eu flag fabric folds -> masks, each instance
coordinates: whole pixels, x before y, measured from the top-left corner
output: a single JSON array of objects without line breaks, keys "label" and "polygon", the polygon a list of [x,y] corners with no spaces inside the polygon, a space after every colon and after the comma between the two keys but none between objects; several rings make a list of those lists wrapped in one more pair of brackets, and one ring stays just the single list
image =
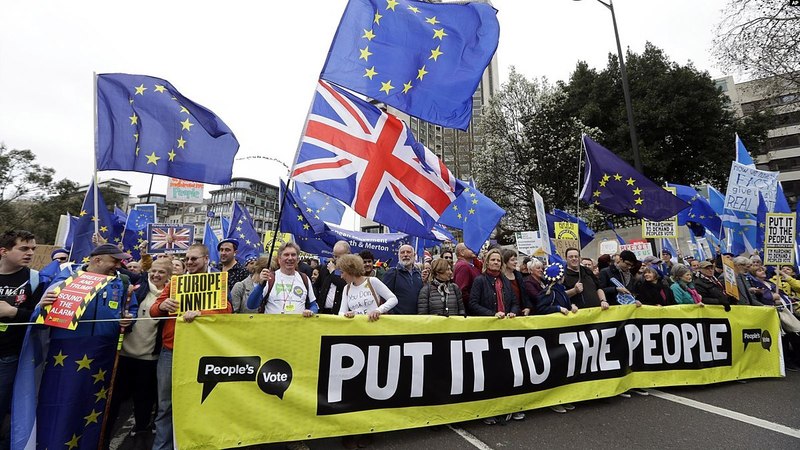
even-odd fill
[{"label": "eu flag fabric folds", "polygon": [[[678,213],[678,225],[685,225],[689,222],[697,223],[710,230],[714,230],[718,235],[722,225],[722,221],[712,207],[708,200],[703,197],[693,188],[689,186],[668,183],[667,185],[676,189],[676,196],[689,204],[689,208],[685,209]],[[693,233],[697,235],[701,234]]]},{"label": "eu flag fabric folds", "polygon": [[237,202],[234,202],[233,212],[229,232],[226,238],[237,239],[239,244],[237,251],[237,260],[243,263],[248,256],[258,256],[262,253],[261,240],[257,232],[254,227],[254,223],[248,210]]},{"label": "eu flag fabric folds", "polygon": [[231,181],[233,160],[239,148],[239,144],[232,132],[224,122],[211,111],[183,96],[167,80],[143,75],[115,74],[102,74],[97,77],[97,110],[98,130],[97,169],[145,172],[212,184],[227,184]]},{"label": "eu flag fabric folds", "polygon": [[689,206],[688,204],[645,177],[609,150],[584,135],[583,140],[586,157],[584,184],[581,193],[581,199],[587,203],[606,213],[632,216],[655,221],[666,220]]},{"label": "eu flag fabric folds", "polygon": [[[305,203],[302,199],[298,199],[293,189],[287,192],[282,207],[281,220],[279,226],[280,231],[293,234],[296,239],[301,236],[307,237],[316,235],[325,231],[325,225],[314,209]],[[280,188],[281,194],[287,188],[286,184],[281,179],[280,184]],[[295,185],[299,184],[295,181]]]},{"label": "eu flag fabric folds", "polygon": [[341,200],[362,216],[397,230],[419,237],[433,238],[430,230],[443,212],[460,192],[452,175],[433,153],[417,142],[410,131],[400,119],[384,112],[367,102],[324,81],[319,81],[292,176],[294,180],[309,184],[318,190]]},{"label": "eu flag fabric folds", "polygon": [[500,220],[506,214],[504,210],[474,187],[458,180],[464,187],[462,192],[440,217],[439,223],[463,230],[463,237],[465,245],[477,254],[481,249],[484,243],[488,239]]},{"label": "eu flag fabric folds", "polygon": [[82,449],[95,449],[99,447],[100,434],[109,395],[117,338],[110,336],[93,336],[57,339],[48,339],[49,329],[32,327],[26,336],[15,381],[12,411],[12,449],[55,448]]},{"label": "eu flag fabric folds", "polygon": [[139,250],[139,245],[147,239],[146,232],[147,224],[156,222],[155,217],[153,217],[152,210],[146,209],[132,209],[128,215],[122,242],[124,251],[132,255],[134,259],[142,259]]},{"label": "eu flag fabric folds", "polygon": [[218,250],[219,240],[218,238],[212,229],[209,222],[206,222],[205,227],[203,238],[203,244],[208,248],[209,256],[209,261],[213,263],[219,263],[219,254]]},{"label": "eu flag fabric folds", "polygon": [[292,188],[292,193],[294,197],[302,200],[306,207],[311,209],[308,213],[313,213],[313,215],[323,221],[338,224],[341,222],[345,210],[345,206],[335,199],[315,189],[310,185],[300,182],[295,181]]},{"label": "eu flag fabric folds", "polygon": [[114,243],[115,236],[113,235],[114,221],[112,215],[107,208],[101,193],[98,189],[98,210],[94,211],[94,184],[90,183],[75,226],[75,231],[73,235],[73,242],[70,256],[71,260],[80,263],[84,263],[88,262],[90,253],[95,247],[92,242],[92,237],[95,231],[94,221],[98,221],[98,234],[109,242]]},{"label": "eu flag fabric folds", "polygon": [[400,3],[393,0],[349,0],[328,54],[321,78],[385,103],[418,118],[440,125],[464,130],[468,128],[472,110],[472,97],[497,47],[499,38],[499,25],[494,7],[484,3],[449,4],[409,1]]},{"label": "eu flag fabric folds", "polygon": [[757,216],[756,247],[755,247],[758,252],[763,255],[764,253],[765,229],[766,225],[766,216],[769,211],[763,197],[759,192],[759,202],[757,208]]}]

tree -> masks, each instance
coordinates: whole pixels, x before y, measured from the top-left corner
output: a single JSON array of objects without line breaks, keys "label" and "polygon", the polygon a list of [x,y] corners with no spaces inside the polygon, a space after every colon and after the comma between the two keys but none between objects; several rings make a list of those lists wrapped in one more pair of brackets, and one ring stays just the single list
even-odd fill
[{"label": "tree", "polygon": [[723,18],[717,27],[713,50],[717,60],[725,70],[743,72],[754,78],[769,78],[774,77],[786,83],[783,87],[796,89],[800,88],[800,4],[795,0],[730,0],[723,14]]},{"label": "tree", "polygon": [[[755,149],[767,139],[768,119],[761,115],[737,118],[727,99],[706,72],[701,72],[691,64],[681,65],[671,61],[663,51],[648,42],[642,54],[627,52],[627,63],[635,121],[638,132],[640,155],[645,176],[659,183],[668,182],[692,185],[710,183],[719,186],[725,185],[730,169],[730,162],[734,158],[733,145],[736,132]],[[579,118],[582,123],[603,131],[599,142],[629,161],[633,160],[617,56],[609,55],[608,66],[600,72],[580,61],[564,88],[568,95],[566,111]]]},{"label": "tree", "polygon": [[491,101],[483,119],[486,147],[474,157],[476,180],[479,189],[506,210],[506,215],[501,222],[498,240],[514,231],[537,230],[532,190],[536,189],[542,196],[548,209],[557,208],[574,209],[579,186],[577,175],[581,133],[588,130],[576,119],[567,114],[564,108],[567,96],[559,86],[553,85],[546,80],[528,80],[511,67],[509,79]]},{"label": "tree", "polygon": [[0,223],[8,226],[16,221],[13,216],[13,210],[10,206],[11,202],[19,199],[28,198],[44,193],[52,182],[54,169],[43,167],[35,163],[36,156],[29,150],[9,150],[5,144],[0,144]]}]

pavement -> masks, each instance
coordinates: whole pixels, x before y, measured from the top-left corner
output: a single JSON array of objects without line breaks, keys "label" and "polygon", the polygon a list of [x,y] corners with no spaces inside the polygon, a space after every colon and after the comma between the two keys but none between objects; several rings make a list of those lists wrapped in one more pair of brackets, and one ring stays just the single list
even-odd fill
[{"label": "pavement", "polygon": [[[370,448],[391,450],[400,449],[470,450],[547,448],[552,449],[616,449],[623,448],[646,449],[800,449],[800,373],[788,372],[786,378],[750,380],[746,383],[733,382],[710,385],[651,389],[648,396],[632,394],[631,398],[616,397],[577,403],[575,410],[560,415],[547,408],[527,412],[525,420],[489,426],[477,420],[445,426],[421,428],[376,434]],[[133,439],[125,436],[132,422],[132,418],[119,425],[111,449],[134,450]],[[304,441],[303,446],[313,450],[342,450],[341,437]],[[282,450],[288,446],[284,443],[245,447],[249,449]]]}]

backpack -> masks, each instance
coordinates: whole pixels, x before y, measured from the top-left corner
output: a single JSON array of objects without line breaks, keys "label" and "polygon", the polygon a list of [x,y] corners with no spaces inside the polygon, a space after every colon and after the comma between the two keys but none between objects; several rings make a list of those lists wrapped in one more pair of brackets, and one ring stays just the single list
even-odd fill
[{"label": "backpack", "polygon": [[[384,303],[383,299],[380,296],[379,297],[369,281],[371,277],[366,277],[366,284],[376,302],[378,306],[380,306]],[[349,292],[351,284],[349,282],[345,289],[345,294],[346,296]]]},{"label": "backpack", "polygon": [[[274,285],[274,283],[267,282],[267,288],[264,294],[263,294],[261,302],[258,308],[258,313],[262,314],[265,313],[265,309],[268,298]],[[305,305],[305,309],[310,309],[309,291],[310,293],[309,284],[309,279],[307,275],[300,271],[295,272],[299,273],[301,277],[306,290]]]}]

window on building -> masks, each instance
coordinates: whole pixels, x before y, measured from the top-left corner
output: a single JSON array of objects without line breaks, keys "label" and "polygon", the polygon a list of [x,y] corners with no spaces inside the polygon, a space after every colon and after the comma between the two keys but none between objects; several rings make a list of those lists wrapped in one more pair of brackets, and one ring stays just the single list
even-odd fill
[{"label": "window on building", "polygon": [[766,142],[765,147],[767,151],[771,151],[783,149],[800,146],[800,133],[770,138]]}]

